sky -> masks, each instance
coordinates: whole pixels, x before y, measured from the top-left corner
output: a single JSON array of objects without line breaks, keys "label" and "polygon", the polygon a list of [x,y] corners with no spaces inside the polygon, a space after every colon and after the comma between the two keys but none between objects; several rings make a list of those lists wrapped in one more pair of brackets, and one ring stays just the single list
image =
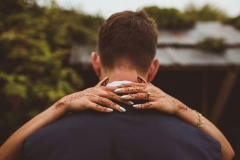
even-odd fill
[{"label": "sky", "polygon": [[[125,10],[132,10],[134,11],[143,7],[147,6],[156,5],[159,7],[168,7],[166,8],[173,7],[183,11],[187,3],[192,3],[198,6],[201,6],[207,3],[212,4],[217,7],[223,10],[229,15],[234,17],[240,15],[240,0],[55,0],[59,6],[69,9],[73,8],[77,10],[82,11],[89,14],[94,14],[92,15],[98,14],[104,17],[104,18],[108,18],[111,14]],[[49,2],[49,0],[36,0],[41,4],[43,4]]]}]

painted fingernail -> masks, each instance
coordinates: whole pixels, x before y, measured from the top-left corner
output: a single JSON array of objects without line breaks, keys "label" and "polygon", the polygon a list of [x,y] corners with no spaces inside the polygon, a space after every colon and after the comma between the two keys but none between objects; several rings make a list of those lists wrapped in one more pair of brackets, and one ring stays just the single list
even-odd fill
[{"label": "painted fingernail", "polygon": [[117,93],[121,91],[123,89],[119,88],[118,88],[113,92]]},{"label": "painted fingernail", "polygon": [[103,80],[104,81],[100,84],[103,86],[106,86],[109,80],[108,76],[107,78],[106,76]]},{"label": "painted fingernail", "polygon": [[122,99],[124,99],[128,97],[128,95],[125,95],[121,96]]},{"label": "painted fingernail", "polygon": [[127,102],[131,105],[134,105],[134,102],[130,101]]},{"label": "painted fingernail", "polygon": [[125,108],[121,107],[120,106],[120,110],[123,112],[127,111],[126,110]]},{"label": "painted fingernail", "polygon": [[112,110],[114,109],[108,108],[106,109],[110,112],[114,111]]},{"label": "painted fingernail", "polygon": [[135,108],[136,108],[140,105],[136,104],[132,106],[134,107]]}]

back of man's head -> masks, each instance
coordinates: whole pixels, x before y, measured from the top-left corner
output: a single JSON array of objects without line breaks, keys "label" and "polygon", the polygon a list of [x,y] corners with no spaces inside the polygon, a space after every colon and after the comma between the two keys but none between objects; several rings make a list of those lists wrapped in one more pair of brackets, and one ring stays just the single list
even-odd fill
[{"label": "back of man's head", "polygon": [[155,56],[156,52],[158,33],[156,26],[153,20],[149,18],[147,14],[143,11],[131,12],[133,11],[125,11],[116,13],[109,17],[103,24],[99,32],[98,49],[101,59],[102,66],[106,69],[111,69],[115,67],[117,60],[122,59],[128,60],[139,72],[146,72],[150,66],[151,63]]}]

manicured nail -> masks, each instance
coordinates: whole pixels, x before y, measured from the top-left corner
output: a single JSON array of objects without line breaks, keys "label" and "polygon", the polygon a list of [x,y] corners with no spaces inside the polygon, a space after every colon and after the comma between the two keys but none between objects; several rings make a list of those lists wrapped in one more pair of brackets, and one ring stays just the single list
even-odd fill
[{"label": "manicured nail", "polygon": [[103,80],[104,81],[100,84],[103,86],[106,86],[109,80],[108,76],[107,78],[106,76]]},{"label": "manicured nail", "polygon": [[121,96],[122,99],[124,99],[128,97],[128,95],[125,95]]},{"label": "manicured nail", "polygon": [[121,91],[123,89],[119,88],[118,88],[113,92],[117,93]]},{"label": "manicured nail", "polygon": [[114,109],[108,108],[106,109],[110,112],[114,111],[112,110]]},{"label": "manicured nail", "polygon": [[135,108],[136,108],[140,105],[136,104],[132,106],[134,107]]},{"label": "manicured nail", "polygon": [[134,102],[130,101],[127,102],[131,105],[134,105]]},{"label": "manicured nail", "polygon": [[123,112],[127,111],[126,110],[125,108],[121,107],[120,106],[120,110]]}]

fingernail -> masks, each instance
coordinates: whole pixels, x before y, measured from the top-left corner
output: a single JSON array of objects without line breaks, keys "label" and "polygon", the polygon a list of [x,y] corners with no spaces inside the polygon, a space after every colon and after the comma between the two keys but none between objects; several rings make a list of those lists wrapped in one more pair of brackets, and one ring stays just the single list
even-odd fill
[{"label": "fingernail", "polygon": [[139,83],[147,83],[147,81],[143,78],[140,76],[138,76],[137,79]]},{"label": "fingernail", "polygon": [[106,109],[110,112],[114,111],[112,110],[114,109],[108,108]]},{"label": "fingernail", "polygon": [[123,112],[127,111],[126,110],[125,108],[121,107],[120,106],[120,110]]},{"label": "fingernail", "polygon": [[102,86],[106,86],[109,80],[108,76],[107,78],[106,76],[101,84]]},{"label": "fingernail", "polygon": [[128,95],[125,95],[121,96],[122,99],[124,99],[128,97]]},{"label": "fingernail", "polygon": [[131,105],[134,105],[134,102],[130,101],[127,102]]},{"label": "fingernail", "polygon": [[134,107],[135,108],[136,108],[140,105],[136,104],[132,106]]},{"label": "fingernail", "polygon": [[121,91],[123,89],[119,88],[118,88],[113,92],[117,93]]}]

